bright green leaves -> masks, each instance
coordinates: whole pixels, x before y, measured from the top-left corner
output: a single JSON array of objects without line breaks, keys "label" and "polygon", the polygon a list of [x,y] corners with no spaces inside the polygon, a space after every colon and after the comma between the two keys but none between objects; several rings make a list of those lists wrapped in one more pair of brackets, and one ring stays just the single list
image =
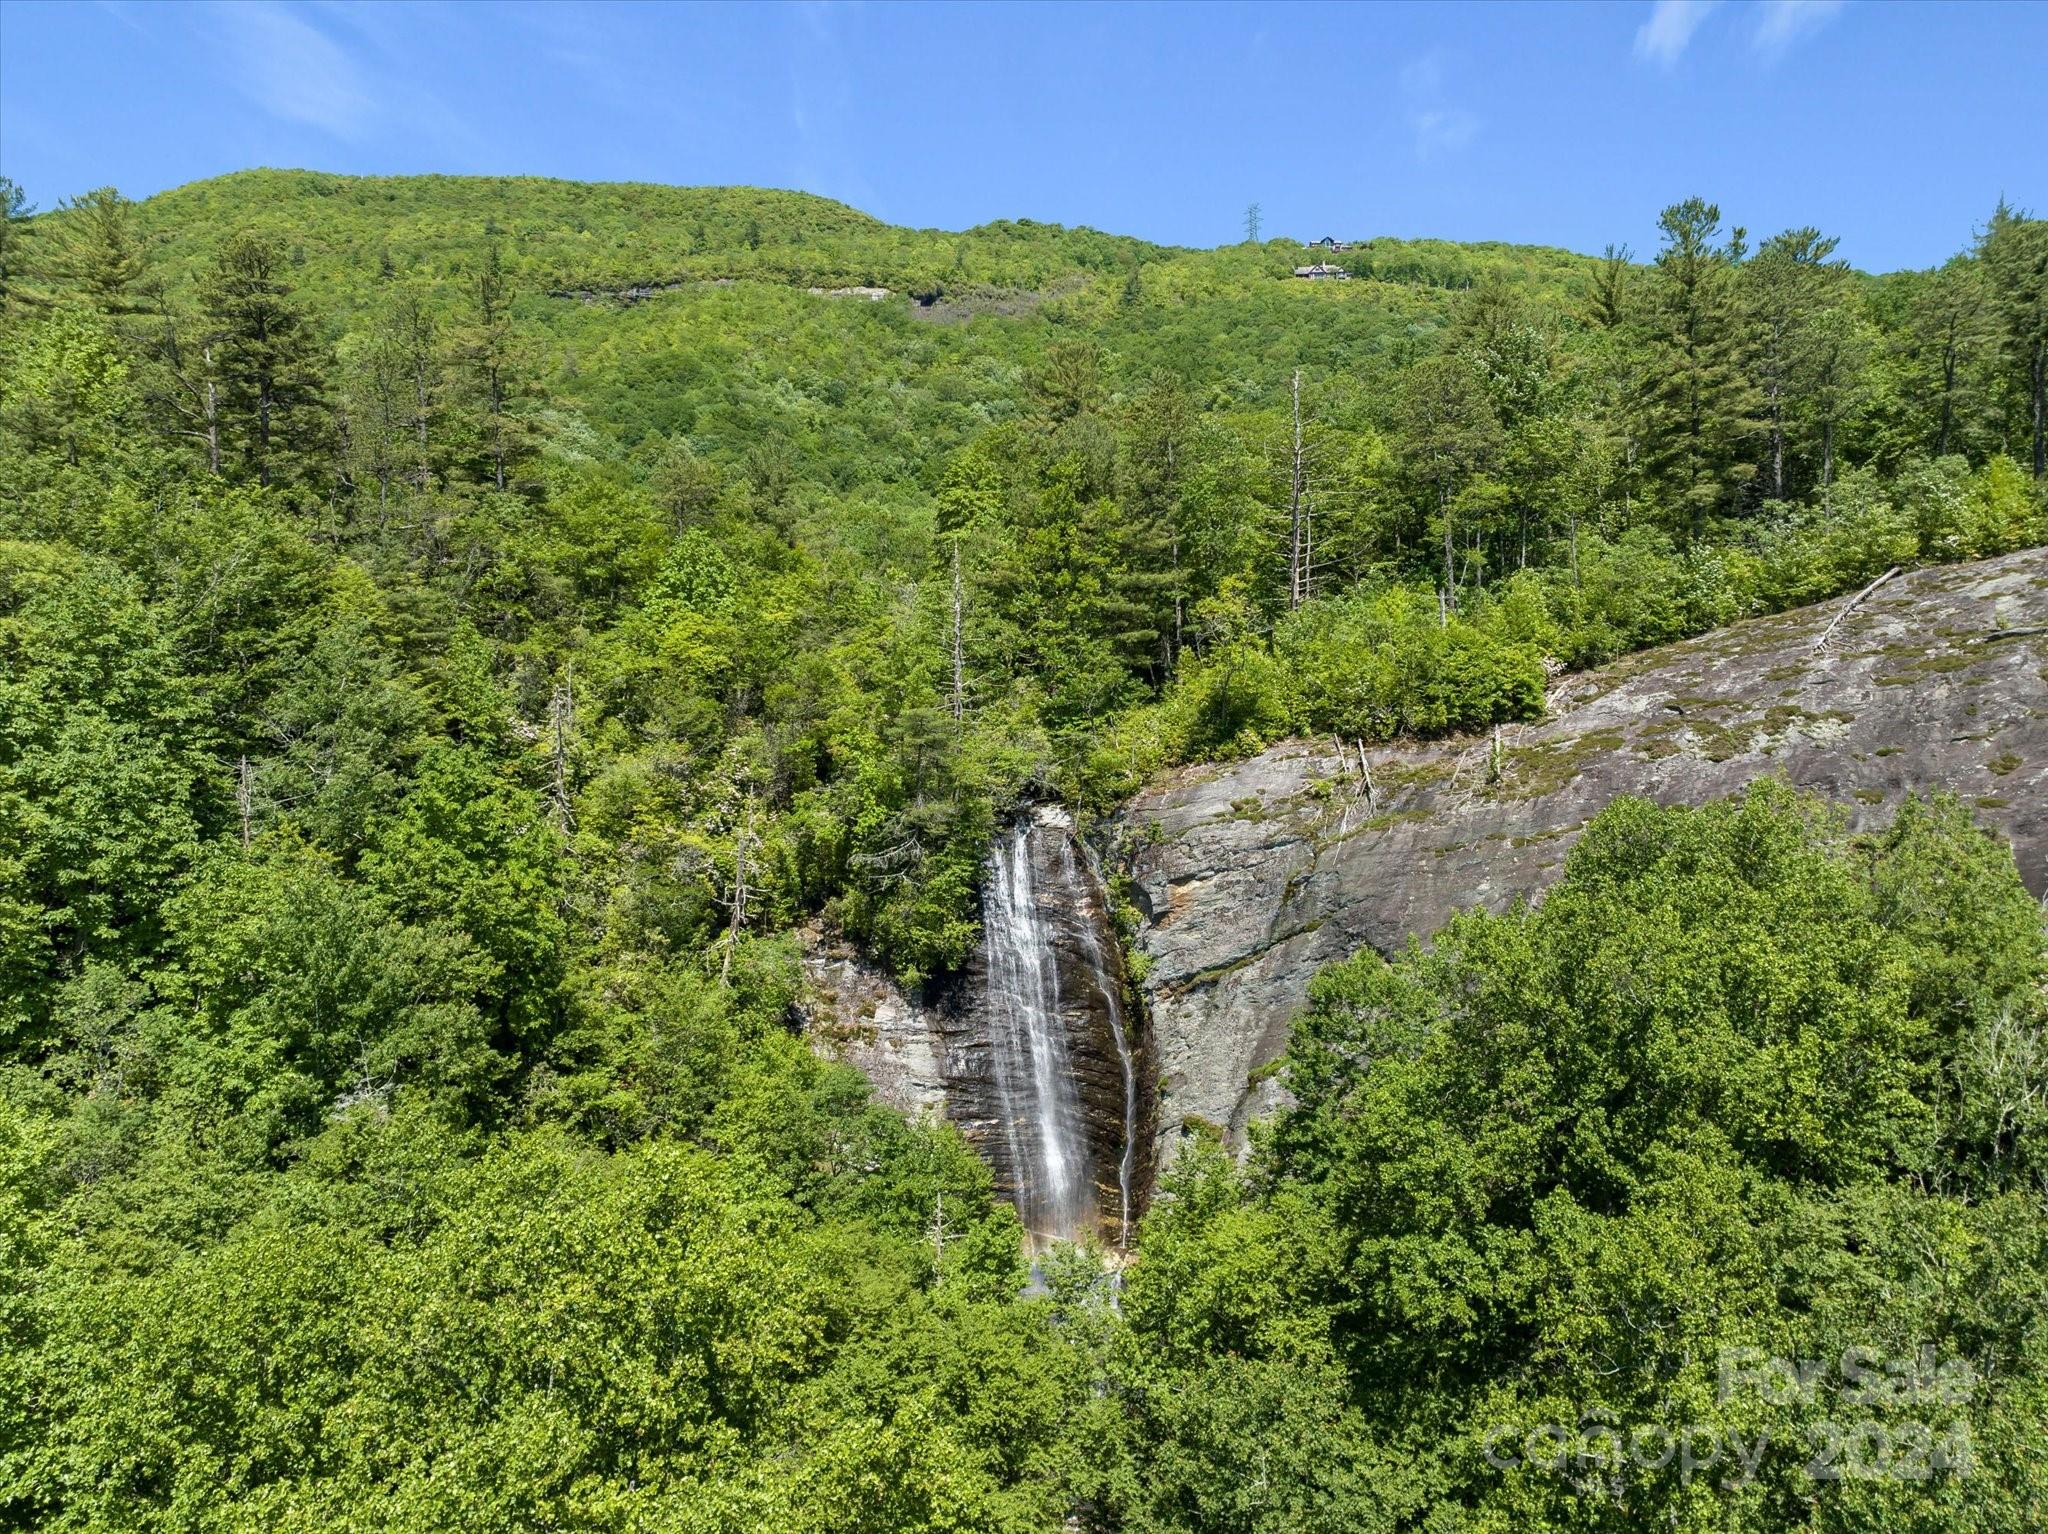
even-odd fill
[{"label": "bright green leaves", "polygon": [[256,859],[219,858],[167,909],[178,963],[159,979],[158,989],[176,1009],[177,1024],[159,1023],[167,1045],[166,1086],[192,1122],[230,1158],[248,1166],[290,1152],[334,1115],[359,1105],[387,1112],[397,1095],[417,1096],[455,1123],[485,1113],[489,1094],[511,1063],[493,1050],[484,1009],[502,977],[474,940],[444,921],[404,925],[371,890],[340,877],[331,860],[285,837],[266,843]]},{"label": "bright green leaves", "polygon": [[[2024,1522],[2033,1471],[2013,1432],[2043,1400],[2039,1328],[1992,1321],[2014,1282],[2036,1285],[2044,1231],[2038,1201],[2017,1189],[2040,1159],[2042,917],[2004,854],[1952,803],[1912,803],[1888,831],[1856,841],[1832,812],[1766,784],[1739,800],[1687,811],[1622,800],[1589,824],[1557,885],[1534,910],[1462,916],[1391,964],[1366,953],[1319,976],[1287,1059],[1296,1106],[1277,1120],[1248,1185],[1198,1161],[1150,1220],[1127,1314],[1158,1358],[1313,1359],[1324,1346],[1345,1370],[1349,1464],[1372,1464],[1374,1438],[1438,1425],[1414,1457],[1430,1502],[1534,1526],[1578,1526],[1586,1507],[1572,1479],[1492,1467],[1481,1435],[1541,1426],[1771,1436],[1755,1474],[1706,1486],[1658,1467],[1611,1482],[1615,1525],[1782,1527],[1815,1496],[1802,1445],[1853,1402],[1729,1390],[1716,1369],[1735,1350],[1838,1364],[1849,1348],[1905,1359],[1925,1345],[1981,1382],[1969,1398],[1917,1408],[1939,1432],[1963,1425],[1984,1452],[1967,1500],[1999,1511],[1984,1528]],[[1828,1504],[1840,1526],[1939,1526],[1959,1513],[1962,1482],[1879,1476]],[[1221,1494],[1173,1446],[1186,1429],[1155,1408],[1143,1421],[1157,1469],[1137,1482],[1139,1502]],[[1914,1408],[1873,1409],[1886,1432],[1913,1430]],[[1253,1452],[1266,1429],[1239,1426],[1235,1453]]]},{"label": "bright green leaves", "polygon": [[545,1032],[555,1015],[568,934],[561,908],[563,872],[556,835],[545,818],[539,796],[513,785],[483,754],[466,747],[436,746],[421,757],[417,777],[397,813],[385,820],[362,862],[363,877],[403,915],[420,922],[444,921],[466,934],[491,967],[477,1000],[518,1037],[533,1038]]},{"label": "bright green leaves", "polygon": [[124,417],[133,407],[128,364],[105,320],[81,311],[64,309],[23,321],[7,347],[7,388],[0,420],[20,447],[46,454],[69,466],[101,463],[115,452]]},{"label": "bright green leaves", "polygon": [[[515,1136],[474,1162],[414,1157],[397,1184],[389,1141],[420,1142],[424,1121],[359,1118],[330,1131],[358,1146],[353,1167],[321,1145],[280,1206],[215,1243],[120,1283],[68,1264],[50,1273],[33,1313],[43,1345],[20,1362],[51,1418],[15,1487],[59,1526],[95,1527],[155,1516],[209,1528],[320,1528],[351,1520],[432,1530],[541,1523],[729,1529],[966,1527],[1035,1530],[1062,1512],[1063,1432],[1079,1383],[1042,1314],[1013,1307],[1017,1229],[1008,1208],[991,1209],[985,1168],[950,1136],[922,1137],[891,1115],[854,1113],[837,1131],[894,1138],[846,1143],[841,1154],[882,1162],[884,1176],[852,1194],[865,1203],[898,1177],[910,1229],[897,1238],[838,1198],[809,1213],[760,1176],[770,1163],[655,1141],[622,1155],[600,1155],[555,1132]],[[405,1219],[371,1238],[348,1189],[403,1191]],[[934,1280],[918,1221],[942,1191],[947,1216],[944,1271]],[[0,1171],[11,1173],[33,1149],[0,1118]]]},{"label": "bright green leaves", "polygon": [[1503,640],[1469,622],[1443,623],[1434,599],[1410,588],[1310,605],[1293,614],[1275,636],[1278,661],[1298,688],[1297,727],[1305,731],[1377,740],[1399,735],[1433,735],[1530,717],[1541,712],[1545,681],[1537,652],[1529,645]]},{"label": "bright green leaves", "polygon": [[91,956],[127,961],[147,953],[156,933],[156,905],[195,851],[203,803],[228,785],[208,782],[205,733],[188,685],[178,673],[166,637],[127,579],[103,562],[56,549],[0,544],[0,999],[0,1031],[16,1038],[45,1014],[51,987]]}]

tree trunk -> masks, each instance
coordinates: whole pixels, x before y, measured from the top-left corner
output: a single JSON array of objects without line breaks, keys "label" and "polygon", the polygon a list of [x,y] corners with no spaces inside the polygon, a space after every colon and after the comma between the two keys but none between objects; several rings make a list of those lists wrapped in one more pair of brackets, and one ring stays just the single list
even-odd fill
[{"label": "tree trunk", "polygon": [[489,395],[493,437],[493,451],[495,482],[498,491],[503,492],[506,487],[505,461],[506,463],[502,384],[498,367],[494,362],[488,370]]},{"label": "tree trunk", "polygon": [[1444,596],[1441,612],[1443,625],[1447,626],[1448,614],[1457,608],[1454,540],[1447,488],[1439,484],[1439,506],[1443,535]]},{"label": "tree trunk", "polygon": [[555,691],[550,702],[550,719],[552,734],[550,796],[560,829],[565,835],[575,829],[569,782],[569,737],[573,719],[573,667],[565,667],[563,682]]},{"label": "tree trunk", "polygon": [[2044,400],[2044,393],[2048,393],[2048,341],[2036,340],[2032,363],[2033,475],[2038,481],[2048,475],[2048,436],[2044,436],[2044,428],[2048,428],[2048,420],[2044,420],[2044,406],[2048,406],[2048,400]]},{"label": "tree trunk", "polygon": [[1940,421],[1935,456],[1939,458],[1947,454],[1952,427],[1953,409],[1953,396],[1957,363],[1955,342],[1952,335],[1944,345],[1944,377]]},{"label": "tree trunk", "polygon": [[259,382],[257,405],[258,427],[257,432],[258,484],[266,487],[270,485],[271,392],[270,381],[266,378]]},{"label": "tree trunk", "polygon": [[1773,499],[1784,501],[1784,434],[1782,422],[1782,405],[1779,386],[1774,378],[1770,392],[1771,441],[1773,488]]},{"label": "tree trunk", "polygon": [[1302,520],[1303,531],[1302,548],[1301,601],[1306,602],[1312,597],[1312,589],[1314,556],[1313,549],[1313,506],[1312,497],[1304,492]]},{"label": "tree trunk", "polygon": [[746,811],[741,832],[735,843],[735,867],[730,920],[721,970],[721,985],[729,985],[731,961],[738,935],[744,925],[749,894],[747,860],[752,831],[754,800],[750,790],[746,803]]},{"label": "tree trunk", "polygon": [[1180,549],[1180,503],[1178,493],[1175,444],[1170,437],[1166,444],[1168,486],[1173,498],[1169,534],[1174,597],[1173,626],[1168,663],[1169,672],[1177,661],[1183,644],[1184,604],[1185,596],[1182,583]]},{"label": "tree trunk", "polygon": [[1291,534],[1289,568],[1289,609],[1298,607],[1302,600],[1304,531],[1302,514],[1304,481],[1303,439],[1300,406],[1300,368],[1295,368],[1292,378],[1293,443],[1290,503]]},{"label": "tree trunk", "polygon": [[416,474],[418,487],[423,493],[429,488],[431,481],[428,398],[425,358],[416,352],[413,361],[413,379],[415,386],[415,426],[418,460]]},{"label": "tree trunk", "polygon": [[210,345],[202,349],[202,356],[206,369],[203,410],[204,429],[210,473],[217,478],[221,471],[218,387],[213,368],[213,351]]},{"label": "tree trunk", "polygon": [[951,713],[956,725],[962,721],[964,714],[963,606],[960,542],[957,532],[952,540],[951,629],[951,653],[952,675]]}]

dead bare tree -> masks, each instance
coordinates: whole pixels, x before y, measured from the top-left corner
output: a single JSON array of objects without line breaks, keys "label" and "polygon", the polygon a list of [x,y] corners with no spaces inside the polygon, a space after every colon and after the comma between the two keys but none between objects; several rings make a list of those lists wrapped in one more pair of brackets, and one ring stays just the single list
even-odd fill
[{"label": "dead bare tree", "polygon": [[251,768],[246,754],[238,758],[236,796],[241,845],[245,851],[250,847],[252,840],[253,781]]},{"label": "dead bare tree", "polygon": [[1291,390],[1293,442],[1291,459],[1290,500],[1289,609],[1300,607],[1305,596],[1306,574],[1306,529],[1304,515],[1306,480],[1305,454],[1300,401],[1301,371],[1299,367],[1293,370]]},{"label": "dead bare tree", "polygon": [[1864,588],[1846,604],[1817,639],[1812,648],[1817,651],[1825,647],[1835,631],[1848,616],[1881,586],[1900,573],[1900,567],[1894,565]]},{"label": "dead bare tree", "polygon": [[569,744],[573,721],[573,665],[565,666],[562,682],[554,689],[550,700],[551,756],[550,800],[559,827],[564,834],[573,832],[575,824],[569,780]]},{"label": "dead bare tree", "polygon": [[[221,435],[220,382],[211,339],[198,344],[196,367],[189,361],[175,320],[167,314],[156,347],[162,385],[154,393],[179,423],[171,428],[173,434],[199,443],[204,449],[209,474],[220,475],[222,452]],[[159,294],[158,305],[167,308]]]},{"label": "dead bare tree", "polygon": [[734,872],[728,904],[730,915],[720,977],[722,985],[729,985],[731,964],[738,937],[746,922],[747,910],[753,891],[749,881],[749,857],[754,848],[755,839],[753,829],[755,801],[753,792],[750,788],[746,797],[742,825],[734,844]]},{"label": "dead bare tree", "polygon": [[964,690],[963,599],[960,539],[957,532],[952,539],[951,564],[951,657],[952,671],[951,714],[956,726],[964,719]]}]

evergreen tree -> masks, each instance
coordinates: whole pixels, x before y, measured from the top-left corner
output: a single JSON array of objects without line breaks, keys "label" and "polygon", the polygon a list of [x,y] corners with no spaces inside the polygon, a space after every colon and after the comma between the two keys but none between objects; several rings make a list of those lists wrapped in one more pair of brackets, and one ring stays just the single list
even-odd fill
[{"label": "evergreen tree", "polygon": [[10,178],[0,174],[0,315],[22,301],[22,285],[26,272],[35,208],[27,202],[25,191]]},{"label": "evergreen tree", "polygon": [[1618,247],[1610,243],[1604,249],[1600,267],[1595,278],[1594,294],[1590,312],[1594,323],[1604,330],[1615,330],[1627,322],[1631,312],[1631,252],[1627,246]]},{"label": "evergreen tree", "polygon": [[1185,536],[1183,491],[1195,425],[1193,406],[1176,376],[1163,372],[1155,375],[1127,412],[1119,501],[1156,527],[1165,546],[1168,581],[1164,594],[1172,603],[1171,626],[1162,633],[1162,660],[1169,671],[1182,650],[1191,586]]},{"label": "evergreen tree", "polygon": [[1692,539],[1702,537],[1709,514],[1734,511],[1754,476],[1753,450],[1757,437],[1756,400],[1748,368],[1747,330],[1735,279],[1744,248],[1740,229],[1722,243],[1719,206],[1693,198],[1666,208],[1658,221],[1664,240],[1655,262],[1656,286],[1646,322],[1655,362],[1651,380],[1651,465],[1682,528]]},{"label": "evergreen tree", "polygon": [[1808,226],[1765,239],[1742,273],[1754,336],[1756,371],[1767,439],[1763,492],[1779,502],[1788,498],[1786,460],[1789,422],[1814,387],[1814,370],[1818,362],[1812,330],[1820,314],[1840,301],[1846,263],[1832,257],[1838,241]]},{"label": "evergreen tree", "polygon": [[1447,612],[1458,606],[1455,527],[1458,493],[1472,477],[1494,466],[1504,443],[1499,418],[1482,380],[1461,356],[1443,355],[1419,363],[1406,377],[1402,423],[1409,472],[1429,496],[1442,550],[1441,589]]},{"label": "evergreen tree", "polygon": [[2009,403],[2008,443],[2029,457],[2035,479],[2048,478],[2048,220],[2028,217],[2001,202],[1983,235],[1978,247],[1988,270],[2002,328],[2007,359],[2005,392]]},{"label": "evergreen tree", "polygon": [[400,287],[390,299],[381,322],[390,355],[397,363],[401,373],[405,422],[410,448],[409,475],[416,490],[424,494],[436,482],[439,447],[436,440],[440,423],[442,393],[436,322],[419,288],[409,283]]},{"label": "evergreen tree", "polygon": [[145,267],[145,252],[135,227],[133,204],[113,188],[104,186],[69,201],[48,261],[48,274],[64,291],[77,294],[91,307],[109,318],[131,316],[143,309],[137,293]]},{"label": "evergreen tree", "polygon": [[340,461],[351,486],[375,485],[380,528],[388,518],[395,489],[404,475],[412,444],[411,383],[401,342],[390,324],[381,323],[347,339],[338,362],[342,384]]},{"label": "evergreen tree", "polygon": [[1995,358],[1994,316],[1983,262],[1973,257],[1959,254],[1929,276],[1917,289],[1905,322],[1903,340],[1907,356],[1907,393],[1928,418],[1924,446],[1936,457],[1963,450],[1976,439],[1987,392],[1986,365]]},{"label": "evergreen tree", "polygon": [[1834,481],[1838,435],[1843,424],[1861,402],[1868,389],[1867,369],[1873,346],[1869,328],[1848,305],[1818,310],[1805,328],[1802,349],[1806,377],[1801,412],[1817,468],[1817,481],[1825,501]]},{"label": "evergreen tree", "polygon": [[273,237],[244,232],[229,236],[203,284],[203,303],[208,325],[218,347],[224,423],[231,461],[240,475],[261,485],[286,482],[309,475],[326,443],[321,357],[310,323],[292,298],[283,243]]},{"label": "evergreen tree", "polygon": [[473,281],[474,322],[463,338],[462,353],[466,363],[470,407],[479,425],[478,434],[490,481],[501,492],[508,488],[512,468],[528,449],[527,433],[513,407],[523,392],[511,322],[512,289],[499,239],[490,238]]}]

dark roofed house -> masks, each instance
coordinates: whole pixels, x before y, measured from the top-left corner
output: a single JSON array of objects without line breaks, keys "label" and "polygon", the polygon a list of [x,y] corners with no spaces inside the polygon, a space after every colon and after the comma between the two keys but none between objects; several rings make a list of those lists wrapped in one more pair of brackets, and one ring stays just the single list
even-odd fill
[{"label": "dark roofed house", "polygon": [[1347,248],[1346,243],[1332,236],[1325,236],[1318,240],[1311,242],[1310,249],[1319,249],[1330,252],[1341,252]]}]

